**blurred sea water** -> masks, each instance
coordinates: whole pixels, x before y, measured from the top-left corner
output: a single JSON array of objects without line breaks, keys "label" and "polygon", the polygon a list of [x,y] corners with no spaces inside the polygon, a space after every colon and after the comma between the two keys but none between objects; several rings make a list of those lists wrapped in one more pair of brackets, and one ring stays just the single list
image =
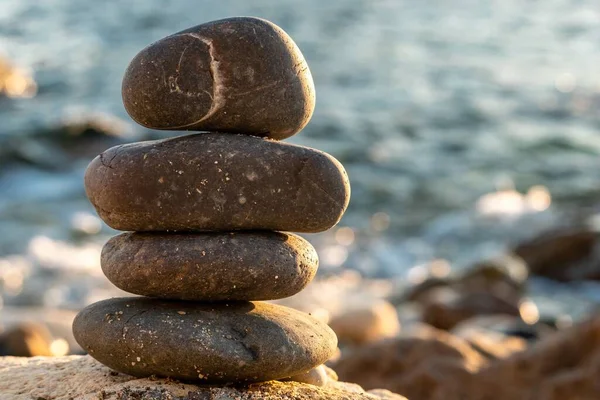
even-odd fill
[{"label": "blurred sea water", "polygon": [[[89,158],[61,158],[45,145],[42,132],[76,116],[102,114],[123,119],[122,131],[131,135],[144,130],[130,122],[121,103],[120,88],[122,75],[130,59],[144,46],[167,35],[199,23],[235,15],[261,16],[278,24],[296,40],[311,68],[317,90],[317,107],[310,125],[289,141],[325,150],[345,164],[352,183],[352,204],[338,227],[326,233],[308,237],[318,248],[324,273],[352,267],[368,276],[409,278],[416,268],[437,259],[447,260],[451,270],[458,270],[550,227],[581,224],[595,214],[600,192],[600,141],[597,134],[600,128],[600,10],[593,0],[516,1],[434,0],[425,3],[405,0],[283,1],[139,0],[135,1],[3,0],[0,4],[0,51],[17,65],[32,72],[39,88],[36,97],[24,99],[0,99],[0,148],[16,144],[43,164],[0,162],[0,274],[4,284],[4,302],[76,307],[94,300],[112,289],[102,276],[98,264],[101,244],[115,232],[100,224],[85,197],[81,179]],[[563,292],[544,284],[538,286],[540,295]]]}]

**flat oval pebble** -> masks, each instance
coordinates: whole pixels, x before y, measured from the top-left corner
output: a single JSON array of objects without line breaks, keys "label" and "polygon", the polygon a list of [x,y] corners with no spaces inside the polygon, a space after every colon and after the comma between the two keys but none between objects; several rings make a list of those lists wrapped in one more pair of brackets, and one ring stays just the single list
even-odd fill
[{"label": "flat oval pebble", "polygon": [[328,154],[306,147],[244,135],[225,135],[217,133],[203,133],[164,140],[135,143],[111,148],[93,160],[86,171],[85,184],[88,197],[102,219],[114,229],[126,231],[201,231],[268,230],[302,232],[317,232],[327,230],[338,222],[348,205],[350,189],[346,172],[340,163]]},{"label": "flat oval pebble", "polygon": [[112,238],[103,248],[101,260],[103,272],[112,283],[123,290],[140,295],[173,299],[207,301],[238,300],[270,300],[291,296],[301,291],[315,276],[318,266],[318,257],[314,248],[304,238],[288,233],[266,232],[239,232],[235,233],[201,233],[179,234],[157,233],[125,233]]},{"label": "flat oval pebble", "polygon": [[73,333],[78,343],[93,357],[109,367],[121,372],[140,377],[155,375],[189,381],[202,381],[208,383],[257,382],[290,377],[309,370],[327,361],[335,353],[337,342],[335,334],[324,324],[304,313],[285,307],[261,302],[203,303],[168,301],[144,298],[116,298],[102,301],[89,306],[79,313],[73,324]]},{"label": "flat oval pebble", "polygon": [[315,91],[311,74],[303,56],[294,42],[281,28],[266,20],[249,17],[236,17],[202,24],[164,38],[150,45],[137,54],[128,67],[123,80],[122,89],[123,100],[126,110],[135,121],[148,128],[172,130],[202,130],[244,133],[278,139],[289,137],[302,129],[311,118],[315,104]]}]

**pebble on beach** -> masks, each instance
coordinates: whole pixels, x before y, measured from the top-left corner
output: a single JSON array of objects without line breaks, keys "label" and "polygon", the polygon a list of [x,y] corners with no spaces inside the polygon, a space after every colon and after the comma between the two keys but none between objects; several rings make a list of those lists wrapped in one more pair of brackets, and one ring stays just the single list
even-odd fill
[{"label": "pebble on beach", "polygon": [[366,343],[373,342],[397,336],[400,332],[400,323],[397,312],[394,306],[383,300],[371,301],[360,307],[354,307],[332,318],[329,324],[339,338],[340,343],[351,345],[362,345]]},{"label": "pebble on beach", "polygon": [[50,356],[53,355],[51,348],[52,341],[52,337],[49,331],[43,324],[37,323],[23,323],[1,332],[0,333],[0,356],[5,356],[7,355],[21,357]]},{"label": "pebble on beach", "polygon": [[118,146],[107,150],[92,161],[85,174],[85,186],[88,197],[103,220],[114,229],[128,231],[205,231],[250,230],[255,229],[300,232],[319,232],[329,229],[340,220],[349,202],[350,188],[347,175],[342,165],[328,154],[311,148],[244,135],[226,135],[218,133],[204,133],[163,140],[151,141]]},{"label": "pebble on beach", "polygon": [[328,367],[324,365],[320,365],[310,370],[291,377],[284,380],[291,381],[302,383],[310,384],[316,386],[322,387],[327,385],[331,380],[338,381],[337,374],[333,370]]},{"label": "pebble on beach", "polygon": [[333,355],[337,347],[337,338],[329,327],[306,314],[286,307],[259,302],[204,303],[169,301],[144,298],[120,298],[101,301],[86,308],[79,313],[73,324],[73,332],[78,343],[94,358],[117,371],[140,377],[153,375],[209,383],[258,382],[294,376],[324,363]]},{"label": "pebble on beach", "polygon": [[125,108],[133,119],[143,126],[154,129],[234,132],[279,139],[290,137],[302,129],[311,118],[315,104],[315,89],[310,71],[302,54],[294,42],[281,28],[266,20],[249,17],[236,17],[202,24],[164,38],[143,49],[131,62],[123,79],[122,92]]},{"label": "pebble on beach", "polygon": [[172,299],[204,301],[243,300],[268,300],[288,297],[302,290],[315,276],[318,266],[318,257],[314,248],[304,239],[294,234],[273,232],[254,232],[178,234],[158,233],[125,233],[112,238],[103,248],[101,262],[103,271],[109,280],[124,291],[140,295]]}]

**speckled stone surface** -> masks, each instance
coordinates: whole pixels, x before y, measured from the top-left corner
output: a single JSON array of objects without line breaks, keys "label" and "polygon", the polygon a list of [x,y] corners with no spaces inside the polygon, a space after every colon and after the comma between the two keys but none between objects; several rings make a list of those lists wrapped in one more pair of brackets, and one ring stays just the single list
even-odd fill
[{"label": "speckled stone surface", "polygon": [[202,303],[168,301],[144,298],[116,298],[102,301],[87,307],[78,314],[73,325],[74,336],[80,345],[94,358],[115,370],[139,377],[155,375],[185,380],[202,381],[207,383],[252,382],[264,381],[297,375],[323,363],[334,354],[337,344],[336,336],[325,324],[301,312],[285,307],[262,302]]},{"label": "speckled stone surface", "polygon": [[202,24],[164,38],[146,47],[132,60],[124,76],[122,87],[123,102],[127,111],[134,120],[144,126],[155,129],[236,132],[281,139],[291,136],[302,129],[311,118],[315,104],[315,91],[311,74],[303,56],[294,42],[281,28],[266,20],[249,17],[236,17]]},{"label": "speckled stone surface", "polygon": [[112,283],[125,291],[140,295],[173,299],[207,301],[234,300],[267,300],[283,298],[298,293],[313,279],[318,267],[318,257],[314,248],[304,238],[288,233],[266,232],[239,232],[235,233],[205,233],[183,234],[149,233],[125,233],[112,238],[103,248],[101,260],[103,272]]},{"label": "speckled stone surface", "polygon": [[339,221],[348,205],[350,188],[346,172],[340,163],[328,154],[310,148],[244,135],[224,135],[217,133],[203,133],[164,140],[135,143],[111,148],[94,159],[86,171],[85,184],[87,195],[102,219],[113,228],[126,231],[146,231],[269,230],[303,232],[317,232],[329,229]]}]

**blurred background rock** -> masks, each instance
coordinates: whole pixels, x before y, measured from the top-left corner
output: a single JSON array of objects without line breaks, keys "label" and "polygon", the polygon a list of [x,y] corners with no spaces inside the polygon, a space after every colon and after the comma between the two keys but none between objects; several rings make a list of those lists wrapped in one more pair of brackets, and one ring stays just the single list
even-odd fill
[{"label": "blurred background rock", "polygon": [[[311,67],[317,90],[317,109],[309,127],[289,141],[329,151],[345,165],[352,183],[352,202],[342,222],[328,233],[307,236],[320,253],[319,280],[299,295],[281,302],[311,312],[330,323],[341,338],[340,364],[356,349],[382,345],[405,349],[389,340],[419,340],[423,360],[432,358],[440,341],[462,354],[469,374],[492,360],[504,359],[593,316],[600,302],[600,249],[598,242],[600,191],[600,74],[600,11],[593,0],[504,1],[486,2],[463,0],[418,2],[401,0],[289,1],[144,0],[121,2],[7,0],[0,3],[0,316],[0,353],[4,355],[60,355],[81,352],[69,335],[73,312],[96,300],[122,294],[102,276],[99,264],[101,246],[114,232],[102,224],[85,198],[82,181],[86,164],[103,149],[122,142],[163,137],[164,133],[146,130],[129,121],[121,103],[120,82],[127,63],[140,48],[168,34],[199,23],[232,15],[257,15],[276,22],[296,40]],[[420,379],[431,379],[411,370]]]}]

